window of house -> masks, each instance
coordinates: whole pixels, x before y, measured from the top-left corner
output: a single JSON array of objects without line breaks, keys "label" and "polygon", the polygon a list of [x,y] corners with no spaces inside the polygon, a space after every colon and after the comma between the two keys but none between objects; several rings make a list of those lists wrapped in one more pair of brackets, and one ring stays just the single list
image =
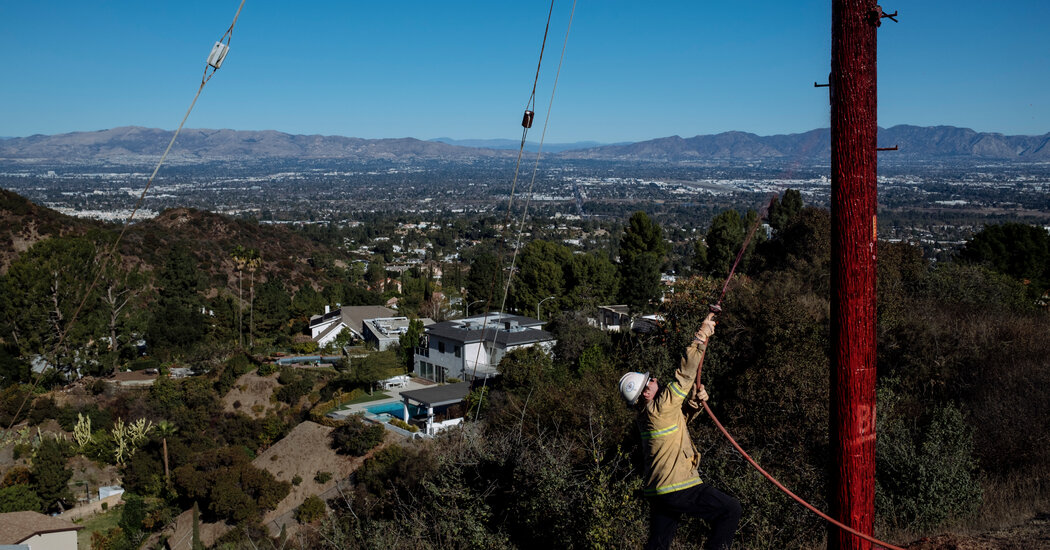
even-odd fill
[{"label": "window of house", "polygon": [[438,345],[438,349],[439,353],[445,353],[445,343],[443,342],[439,342]]},{"label": "window of house", "polygon": [[462,356],[461,349],[462,348],[458,345],[454,345],[454,354],[457,358]]}]

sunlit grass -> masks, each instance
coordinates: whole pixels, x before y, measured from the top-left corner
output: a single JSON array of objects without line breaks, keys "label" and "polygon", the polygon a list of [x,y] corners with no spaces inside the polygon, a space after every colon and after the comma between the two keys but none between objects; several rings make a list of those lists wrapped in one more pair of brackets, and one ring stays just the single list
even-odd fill
[{"label": "sunlit grass", "polygon": [[106,532],[113,528],[117,527],[122,515],[122,507],[111,507],[106,511],[88,517],[78,524],[84,528],[77,532],[78,548],[85,549],[91,549],[91,537],[94,532]]}]

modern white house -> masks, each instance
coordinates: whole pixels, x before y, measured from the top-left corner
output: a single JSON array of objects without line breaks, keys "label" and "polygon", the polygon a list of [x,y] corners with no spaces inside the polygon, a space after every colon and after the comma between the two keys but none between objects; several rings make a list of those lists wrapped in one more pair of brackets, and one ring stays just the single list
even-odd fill
[{"label": "modern white house", "polygon": [[324,314],[311,317],[310,322],[310,334],[320,347],[324,347],[333,340],[344,328],[349,329],[356,339],[364,339],[364,319],[388,318],[397,315],[394,310],[380,306],[343,306],[333,310],[326,305]]},{"label": "modern white house", "polygon": [[416,349],[414,356],[414,370],[418,377],[438,382],[444,382],[451,378],[468,381],[493,377],[498,374],[496,367],[505,354],[511,350],[539,345],[549,352],[556,342],[552,334],[542,330],[543,322],[537,319],[508,314],[490,313],[488,314],[437,323],[425,328],[425,345]]},{"label": "modern white house", "polygon": [[77,550],[77,531],[83,528],[70,521],[48,516],[34,511],[20,511],[0,514],[0,546],[11,545],[16,548],[20,546],[34,550]]}]

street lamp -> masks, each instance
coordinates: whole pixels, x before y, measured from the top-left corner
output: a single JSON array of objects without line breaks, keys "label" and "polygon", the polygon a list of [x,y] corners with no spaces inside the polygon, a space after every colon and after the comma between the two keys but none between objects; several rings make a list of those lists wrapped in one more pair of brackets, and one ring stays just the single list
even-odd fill
[{"label": "street lamp", "polygon": [[548,297],[543,299],[538,302],[537,307],[537,318],[538,320],[542,320],[540,317],[540,307],[542,303],[548,300],[555,298],[555,296],[550,296]]},{"label": "street lamp", "polygon": [[466,307],[466,316],[470,317],[469,316],[469,308],[474,305],[480,303],[484,302],[486,300],[480,300],[469,303]]}]

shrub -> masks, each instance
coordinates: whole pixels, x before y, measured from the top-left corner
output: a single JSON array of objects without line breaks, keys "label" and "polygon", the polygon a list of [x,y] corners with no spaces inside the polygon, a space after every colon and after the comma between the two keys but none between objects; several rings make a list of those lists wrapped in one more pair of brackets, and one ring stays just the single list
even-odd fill
[{"label": "shrub", "polygon": [[319,348],[317,342],[311,341],[301,342],[293,343],[291,347],[294,352],[301,354],[307,354],[316,353]]},{"label": "shrub", "polygon": [[325,512],[325,505],[324,501],[315,495],[311,495],[305,499],[296,512],[296,519],[301,523],[311,523],[322,518]]},{"label": "shrub", "polygon": [[314,478],[315,482],[322,484],[327,483],[332,477],[332,473],[325,471],[318,471]]},{"label": "shrub", "polygon": [[278,366],[274,363],[264,363],[258,367],[257,372],[258,376],[268,376],[272,374],[278,370]]},{"label": "shrub", "polygon": [[26,484],[14,484],[0,488],[0,513],[14,512],[19,511],[35,511],[40,512],[43,508],[43,503],[33,488]]},{"label": "shrub", "polygon": [[382,442],[385,430],[381,425],[366,423],[357,415],[348,418],[343,425],[336,428],[332,433],[332,447],[340,453],[355,456],[362,456]]},{"label": "shrub", "polygon": [[390,424],[413,433],[419,432],[419,428],[406,422],[402,420],[397,418],[390,419]]},{"label": "shrub", "polygon": [[199,454],[192,463],[185,464],[175,469],[173,475],[174,486],[182,500],[181,505],[188,508],[194,502],[198,502],[209,521],[223,519],[239,524],[258,519],[265,510],[273,509],[289,492],[291,484],[277,480],[268,471],[257,468],[250,463],[251,457],[241,447],[228,447]]},{"label": "shrub", "polygon": [[291,482],[294,486],[298,486],[302,484],[303,479],[300,475],[296,474],[292,479]]},{"label": "shrub", "polygon": [[907,526],[921,530],[937,527],[945,521],[973,513],[981,503],[982,488],[975,478],[976,462],[973,457],[972,430],[965,424],[962,413],[951,404],[936,409],[923,427],[894,409],[894,395],[888,391],[882,391],[877,409],[882,413],[877,417],[877,454],[879,458],[876,475],[877,484],[876,499],[877,510],[884,520],[898,526]]},{"label": "shrub", "polygon": [[155,359],[145,358],[143,359],[137,359],[128,363],[128,368],[133,371],[140,371],[148,369],[158,369],[160,366],[160,362]]}]

